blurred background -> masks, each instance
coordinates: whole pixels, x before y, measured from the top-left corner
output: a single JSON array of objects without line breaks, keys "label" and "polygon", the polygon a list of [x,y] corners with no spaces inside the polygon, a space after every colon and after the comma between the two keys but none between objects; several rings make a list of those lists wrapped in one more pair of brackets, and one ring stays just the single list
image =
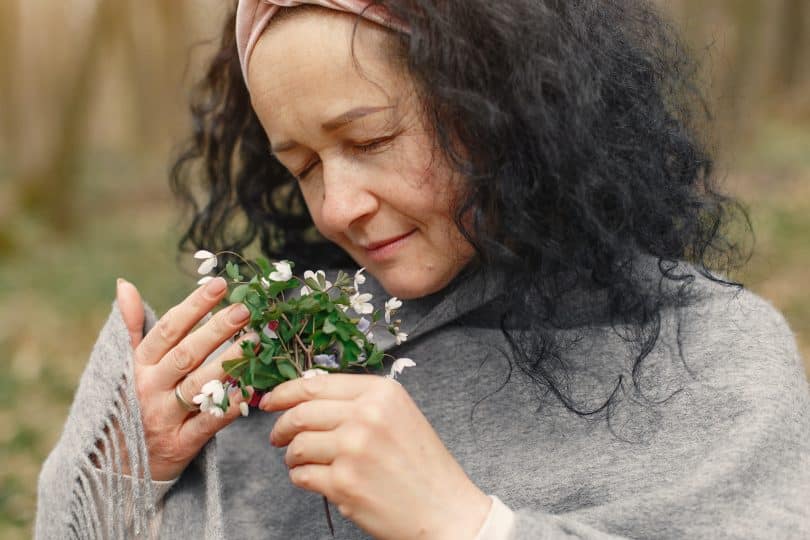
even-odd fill
[{"label": "blurred background", "polygon": [[[172,154],[189,129],[186,103],[192,82],[216,46],[216,37],[230,2],[219,0],[1,0],[0,7],[0,367],[0,539],[30,538],[39,466],[58,437],[82,369],[114,297],[115,278],[122,276],[136,284],[159,314],[179,301],[194,287],[193,265],[176,257],[181,220],[167,186],[167,168]],[[794,330],[806,361],[810,359],[810,70],[810,0],[656,0],[677,23],[705,67],[703,77],[716,117],[713,136],[718,152],[718,172],[727,190],[748,205],[756,232],[755,255],[740,279],[783,311]]]}]

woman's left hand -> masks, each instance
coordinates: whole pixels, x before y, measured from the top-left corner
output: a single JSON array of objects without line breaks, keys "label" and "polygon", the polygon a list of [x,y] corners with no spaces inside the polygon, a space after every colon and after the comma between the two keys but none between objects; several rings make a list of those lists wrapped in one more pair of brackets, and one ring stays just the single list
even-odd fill
[{"label": "woman's left hand", "polygon": [[288,410],[279,417],[270,435],[271,444],[279,447],[288,446],[285,459],[292,483],[298,487],[323,494],[337,506],[341,514],[378,539],[474,539],[489,511],[491,501],[468,477],[447,449],[402,385],[391,379],[374,375],[332,374],[284,382],[261,400],[260,408],[266,411]]}]

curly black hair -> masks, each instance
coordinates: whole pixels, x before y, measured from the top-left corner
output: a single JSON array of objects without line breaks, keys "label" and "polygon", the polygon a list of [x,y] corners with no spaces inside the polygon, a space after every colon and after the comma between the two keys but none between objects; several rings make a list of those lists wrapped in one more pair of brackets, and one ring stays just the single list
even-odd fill
[{"label": "curly black hair", "polygon": [[[601,292],[606,301],[608,322],[616,326],[629,323],[638,330],[628,338],[638,346],[632,378],[659,336],[661,309],[684,300],[685,288],[641,287],[640,255],[657,260],[661,280],[685,284],[696,277],[675,263],[688,260],[693,271],[727,284],[715,275],[739,268],[748,255],[729,231],[738,222],[751,231],[744,209],[717,189],[712,160],[703,132],[711,119],[698,83],[698,67],[670,24],[648,1],[639,0],[386,0],[377,2],[410,25],[411,34],[391,35],[391,49],[417,84],[426,114],[435,131],[439,147],[466,182],[454,216],[458,228],[475,248],[478,268],[504,267],[514,277],[501,324],[513,344],[517,366],[579,415],[593,415],[608,408],[622,384],[621,379],[602,406],[582,411],[555,374],[555,313],[563,295],[579,283]],[[182,252],[199,248],[240,251],[258,240],[263,253],[272,258],[290,258],[303,267],[345,268],[355,265],[346,253],[317,234],[294,177],[268,153],[268,140],[251,106],[238,61],[232,13],[225,22],[220,45],[192,99],[193,136],[171,169],[172,188],[181,200],[192,205],[193,218],[179,245]],[[529,345],[509,335],[510,320],[531,321],[538,337]],[[194,196],[196,182],[202,182],[202,204]]]}]

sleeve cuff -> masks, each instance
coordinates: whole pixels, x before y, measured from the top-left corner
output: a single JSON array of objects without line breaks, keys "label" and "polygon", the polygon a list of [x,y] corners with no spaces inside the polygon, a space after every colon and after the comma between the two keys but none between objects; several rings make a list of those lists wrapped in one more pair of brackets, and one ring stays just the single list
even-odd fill
[{"label": "sleeve cuff", "polygon": [[495,495],[489,495],[492,502],[489,512],[482,526],[474,540],[508,540],[513,530],[515,518],[513,511],[508,507]]}]

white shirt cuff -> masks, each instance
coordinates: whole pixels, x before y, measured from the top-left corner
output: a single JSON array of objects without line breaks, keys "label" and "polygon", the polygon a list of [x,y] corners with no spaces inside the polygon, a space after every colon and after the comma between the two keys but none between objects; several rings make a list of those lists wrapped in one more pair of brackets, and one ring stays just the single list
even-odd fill
[{"label": "white shirt cuff", "polygon": [[514,527],[515,516],[513,511],[508,507],[495,495],[488,495],[492,500],[492,504],[489,512],[482,526],[474,540],[508,540]]}]

